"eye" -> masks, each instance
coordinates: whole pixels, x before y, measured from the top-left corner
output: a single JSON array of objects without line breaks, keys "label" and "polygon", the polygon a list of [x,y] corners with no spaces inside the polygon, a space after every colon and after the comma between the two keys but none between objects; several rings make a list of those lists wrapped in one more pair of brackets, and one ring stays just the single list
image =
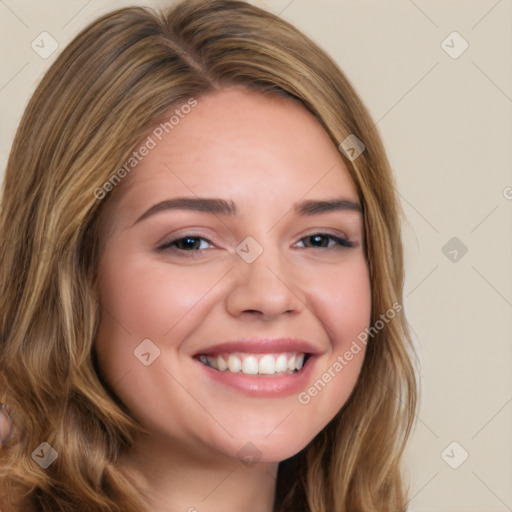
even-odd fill
[{"label": "eye", "polygon": [[207,249],[209,244],[211,247],[211,242],[205,238],[198,236],[189,235],[165,242],[161,245],[157,249],[162,251],[172,249],[187,252],[194,252],[201,251]]},{"label": "eye", "polygon": [[348,248],[354,247],[354,243],[351,242],[343,238],[328,234],[324,233],[314,233],[316,234],[309,235],[301,239],[298,243],[305,241],[305,248],[312,248],[327,249],[336,248],[336,246]]}]

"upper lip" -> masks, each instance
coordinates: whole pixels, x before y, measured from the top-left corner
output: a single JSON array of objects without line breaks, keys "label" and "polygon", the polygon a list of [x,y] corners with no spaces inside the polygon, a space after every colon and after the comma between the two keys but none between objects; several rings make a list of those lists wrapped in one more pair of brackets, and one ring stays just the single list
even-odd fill
[{"label": "upper lip", "polygon": [[193,356],[206,355],[210,355],[222,353],[231,353],[235,352],[252,353],[279,353],[292,352],[308,354],[317,354],[322,351],[313,343],[306,340],[295,338],[255,338],[251,339],[244,339],[233,341],[229,341],[223,342],[203,348],[196,352]]}]

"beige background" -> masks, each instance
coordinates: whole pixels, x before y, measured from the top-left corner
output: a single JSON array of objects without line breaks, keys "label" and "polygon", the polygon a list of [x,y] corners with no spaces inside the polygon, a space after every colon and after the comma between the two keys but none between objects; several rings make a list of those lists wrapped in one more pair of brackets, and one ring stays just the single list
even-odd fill
[{"label": "beige background", "polygon": [[[387,147],[408,222],[404,227],[406,264],[405,309],[413,326],[422,361],[422,405],[407,457],[412,493],[410,512],[499,512],[512,510],[512,169],[512,0],[479,0],[438,1],[416,0],[316,0],[253,0],[257,4],[285,17],[318,42],[337,60],[369,108]],[[88,23],[102,13],[133,2],[96,0],[0,0],[1,65],[0,70],[0,167],[2,174],[16,126],[36,83],[63,46]],[[60,44],[57,52],[44,60],[31,47],[31,43],[45,30]],[[464,40],[449,35],[456,30],[470,46],[457,59],[449,56],[463,49]],[[139,2],[155,6],[166,4],[164,0]],[[462,465],[453,469],[462,459],[463,449],[470,455]],[[452,237],[457,237],[456,245],[442,249]],[[469,250],[462,256],[461,243]]]}]

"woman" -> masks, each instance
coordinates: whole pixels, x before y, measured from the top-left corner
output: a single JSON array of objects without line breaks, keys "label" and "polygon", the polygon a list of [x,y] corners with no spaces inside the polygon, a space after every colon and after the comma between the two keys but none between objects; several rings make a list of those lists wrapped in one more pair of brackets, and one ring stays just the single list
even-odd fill
[{"label": "woman", "polygon": [[389,164],[370,116],[346,78],[327,55],[290,24],[245,2],[192,0],[158,13],[140,7],[116,10],[91,24],[69,44],[46,74],[26,109],[14,142],[5,175],[0,223],[1,255],[1,400],[15,427],[14,438],[1,454],[5,508],[26,511],[275,511],[342,512],[406,510],[407,494],[400,470],[401,454],[412,426],[416,404],[416,383],[410,337],[402,306],[403,267],[398,205]]}]

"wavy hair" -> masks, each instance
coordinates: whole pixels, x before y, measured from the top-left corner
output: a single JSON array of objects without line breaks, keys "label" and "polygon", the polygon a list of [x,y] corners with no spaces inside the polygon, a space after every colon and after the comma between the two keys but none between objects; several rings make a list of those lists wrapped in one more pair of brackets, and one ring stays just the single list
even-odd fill
[{"label": "wavy hair", "polygon": [[[144,509],[146,490],[137,484],[136,469],[120,464],[139,435],[145,431],[100,377],[94,354],[94,339],[99,317],[96,268],[100,251],[99,218],[108,196],[99,200],[94,191],[102,187],[129,157],[143,136],[177,107],[214,90],[235,86],[294,98],[315,115],[336,146],[353,133],[366,145],[362,154],[353,161],[342,155],[363,206],[367,259],[370,272],[372,299],[372,326],[392,305],[403,301],[403,252],[400,227],[401,212],[384,146],[369,113],[344,74],[326,53],[289,23],[248,3],[232,0],[188,0],[160,11],[139,7],[122,8],[105,15],[90,24],[63,50],[40,82],[25,111],[15,137],[5,173],[0,218],[0,397],[16,428],[13,440],[0,451],[0,475],[5,496],[3,505],[25,512],[139,512]],[[418,392],[414,349],[403,309],[369,340],[362,369],[353,393],[332,421],[297,455],[279,464],[275,512],[396,512],[406,509],[407,491],[401,469],[402,451],[414,423]],[[47,442],[59,453],[56,462],[43,471],[31,456],[40,443]]]}]

